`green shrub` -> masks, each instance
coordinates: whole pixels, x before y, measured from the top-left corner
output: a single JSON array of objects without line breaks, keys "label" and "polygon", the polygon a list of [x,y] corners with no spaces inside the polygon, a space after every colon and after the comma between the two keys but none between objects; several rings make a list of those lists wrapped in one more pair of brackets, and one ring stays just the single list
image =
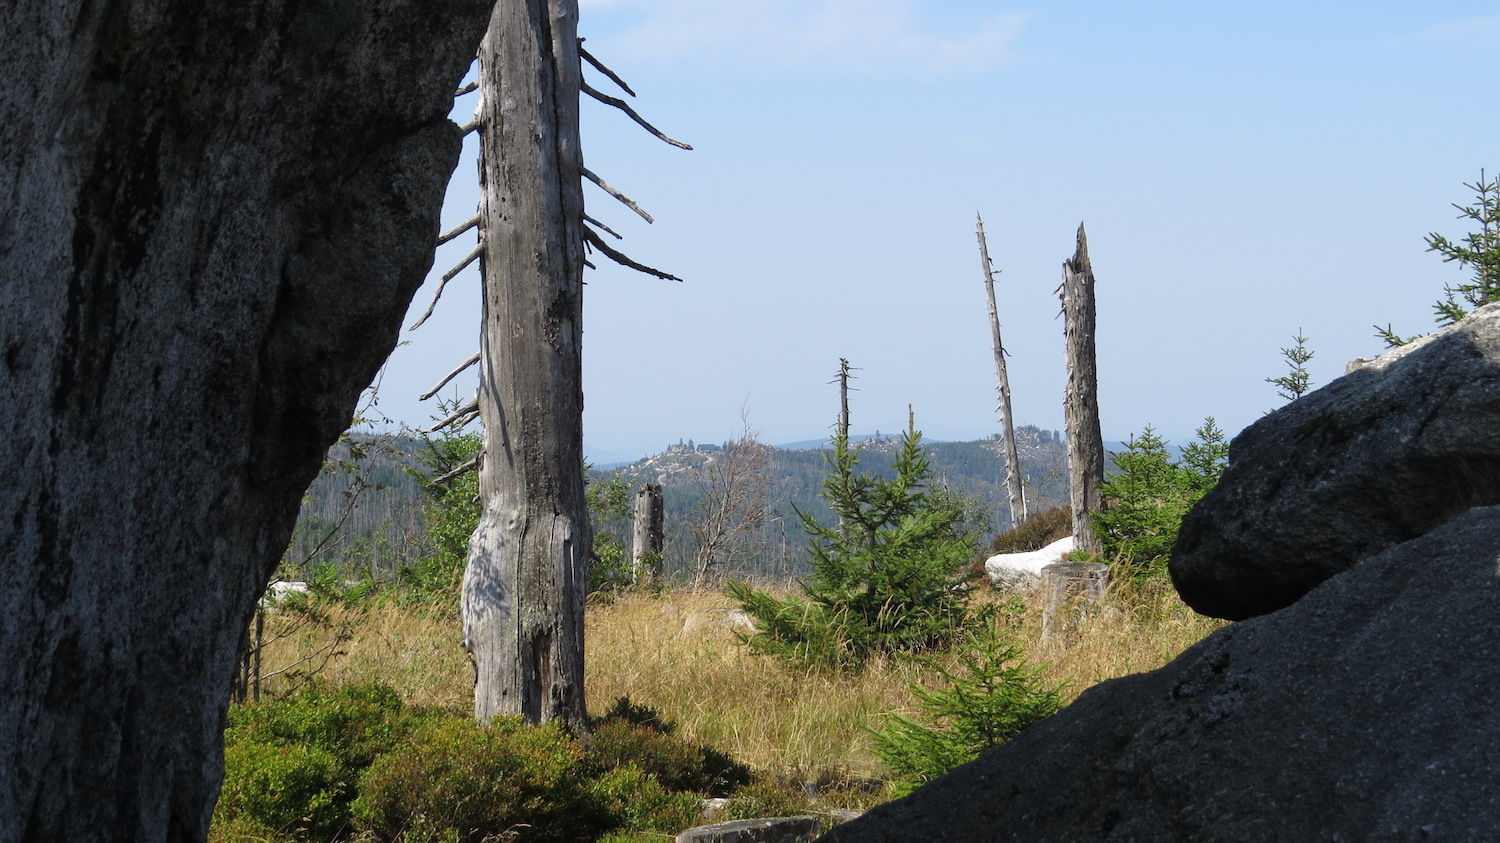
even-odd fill
[{"label": "green shrub", "polygon": [[261,832],[269,836],[284,835],[295,839],[330,840],[345,827],[347,818],[348,786],[340,774],[340,765],[332,754],[316,747],[287,744],[241,742],[227,746],[225,752],[226,775],[214,816],[214,825],[234,825],[243,834]]},{"label": "green shrub", "polygon": [[310,685],[293,696],[231,707],[225,734],[226,749],[224,790],[214,814],[215,826],[254,827],[307,840],[327,840],[348,827],[349,807],[357,795],[357,778],[376,756],[395,747],[416,724],[436,718],[435,712],[408,709],[391,687],[376,683],[343,687],[331,692]]},{"label": "green shrub", "polygon": [[722,796],[750,782],[749,768],[712,748],[687,742],[667,732],[618,720],[601,722],[594,728],[592,742],[587,753],[590,765],[601,772],[630,765],[654,777],[668,790],[691,792],[707,796]]},{"label": "green shrub", "polygon": [[729,804],[726,814],[717,821],[726,821],[772,817],[794,816],[814,813],[818,811],[804,788],[765,777],[735,792]]},{"label": "green shrub", "polygon": [[555,723],[527,728],[518,718],[494,718],[487,727],[462,718],[430,725],[393,750],[377,758],[359,781],[360,796],[352,807],[357,823],[383,840],[394,840],[398,834],[407,843],[454,839],[463,843],[524,828],[527,841],[567,841],[599,835],[614,823],[583,785],[580,769],[584,752]]},{"label": "green shrub", "polygon": [[958,651],[961,673],[952,672],[930,659],[927,663],[945,679],[947,687],[934,691],[914,684],[910,689],[919,698],[926,723],[896,714],[881,732],[876,734],[874,753],[896,773],[889,790],[897,797],[1007,741],[1028,726],[1061,708],[1060,689],[1040,686],[1036,670],[1025,666],[1020,648],[1013,644],[999,625],[993,622],[982,632],[971,633]]},{"label": "green shrub", "polygon": [[612,825],[626,833],[655,833],[658,841],[702,822],[703,797],[699,793],[673,790],[665,786],[654,776],[633,765],[627,765],[605,771],[593,779],[589,789],[603,811],[609,815]]},{"label": "green shrub", "polygon": [[1022,522],[1006,532],[995,536],[991,543],[991,554],[1028,552],[1039,550],[1056,541],[1071,535],[1073,526],[1071,506],[1064,504],[1028,514]]}]

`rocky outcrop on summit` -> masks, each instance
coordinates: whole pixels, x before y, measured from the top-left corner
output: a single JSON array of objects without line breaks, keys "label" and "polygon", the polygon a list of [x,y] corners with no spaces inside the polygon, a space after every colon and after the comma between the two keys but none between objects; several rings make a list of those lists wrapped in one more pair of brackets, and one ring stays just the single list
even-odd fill
[{"label": "rocky outcrop on summit", "polygon": [[823,837],[835,843],[882,843],[886,841],[1089,841],[1489,840],[1500,819],[1500,711],[1493,705],[1493,690],[1500,685],[1500,648],[1494,647],[1494,618],[1500,617],[1500,507],[1485,507],[1458,516],[1425,536],[1394,546],[1331,578],[1288,608],[1221,629],[1162,669],[1101,684],[1083,694],[1074,704],[982,758]]},{"label": "rocky outcrop on summit", "polygon": [[1184,600],[1196,610],[1214,616],[1241,619],[1286,607],[1329,577],[1382,550],[1424,534],[1471,507],[1500,503],[1500,305],[1489,305],[1450,328],[1393,351],[1258,421],[1231,442],[1230,465],[1219,484],[1185,518],[1170,563],[1172,578]]}]

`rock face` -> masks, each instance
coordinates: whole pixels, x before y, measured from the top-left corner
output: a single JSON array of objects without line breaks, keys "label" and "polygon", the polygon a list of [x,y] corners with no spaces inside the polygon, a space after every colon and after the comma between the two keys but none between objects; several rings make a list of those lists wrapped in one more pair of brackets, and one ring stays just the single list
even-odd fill
[{"label": "rock face", "polygon": [[1197,611],[1237,620],[1286,607],[1329,577],[1381,550],[1422,535],[1473,506],[1500,503],[1500,305],[1489,305],[1450,328],[1385,355],[1258,421],[1232,441],[1230,466],[1219,484],[1184,520],[1170,564],[1171,575],[1184,600]]},{"label": "rock face", "polygon": [[199,0],[17,0],[0,5],[0,203],[0,440],[0,741],[0,840],[202,841],[222,775],[222,732],[240,636],[292,531],[300,498],[398,335],[401,317],[431,263],[443,194],[463,141],[446,114],[489,18],[485,0],[371,0],[355,3]]},{"label": "rock face", "polygon": [[1086,692],[1073,705],[973,763],[825,835],[826,841],[1077,841],[1492,840],[1500,815],[1500,715],[1492,696],[1500,681],[1500,649],[1495,646],[1494,618],[1500,617],[1500,507],[1484,507],[1457,515],[1425,536],[1390,547],[1326,581],[1289,608],[1224,628],[1158,671],[1107,682]]}]

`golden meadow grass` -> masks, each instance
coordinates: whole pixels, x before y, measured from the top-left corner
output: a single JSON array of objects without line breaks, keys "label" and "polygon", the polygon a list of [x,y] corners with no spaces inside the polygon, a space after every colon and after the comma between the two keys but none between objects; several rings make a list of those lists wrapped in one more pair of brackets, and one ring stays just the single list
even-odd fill
[{"label": "golden meadow grass", "polygon": [[[856,676],[830,675],[793,670],[775,659],[755,655],[738,641],[732,623],[734,603],[720,591],[671,590],[658,595],[628,593],[587,610],[586,688],[590,711],[601,714],[621,695],[656,709],[679,726],[681,735],[725,751],[764,773],[798,781],[880,778],[884,771],[871,752],[869,729],[879,729],[890,714],[917,712],[911,682],[935,683],[937,674],[908,660],[889,659]],[[378,680],[392,685],[411,703],[466,708],[472,703],[472,668],[461,649],[458,617],[450,610],[406,607],[380,601],[365,609],[331,608],[325,624],[309,625],[267,644],[263,673],[292,664],[328,645],[338,628],[349,634],[319,671],[320,681],[337,684]],[[1143,592],[1114,592],[1062,641],[1040,643],[1041,613],[1036,601],[1010,601],[999,606],[999,617],[1046,684],[1065,684],[1067,700],[1100,681],[1161,666],[1222,624],[1192,613],[1167,587]],[[268,683],[271,692],[286,688],[297,674],[289,670]],[[267,636],[290,623],[290,614],[268,622]]]}]

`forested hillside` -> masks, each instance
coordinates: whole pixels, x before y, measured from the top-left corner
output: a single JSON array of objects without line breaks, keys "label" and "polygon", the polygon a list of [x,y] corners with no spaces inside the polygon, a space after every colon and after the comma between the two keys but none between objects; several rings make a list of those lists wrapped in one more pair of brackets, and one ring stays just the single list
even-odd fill
[{"label": "forested hillside", "polygon": [[[740,477],[738,483],[760,488],[723,489],[724,467],[737,451],[724,445],[677,444],[662,453],[610,471],[590,471],[591,482],[607,482],[616,475],[633,490],[647,481],[663,485],[667,537],[663,563],[667,577],[690,581],[700,560],[701,533],[707,519],[744,515],[717,511],[712,503],[727,490],[757,499],[756,523],[738,537],[742,545],[706,572],[712,579],[728,577],[786,578],[803,574],[804,535],[797,511],[829,524],[834,515],[819,495],[826,465],[822,450],[760,446],[765,457],[759,470]],[[311,577],[320,567],[344,579],[392,580],[430,551],[422,509],[426,498],[419,475],[422,440],[410,436],[359,437],[334,446],[326,469],[309,490],[282,572],[286,577]],[[939,481],[949,490],[974,501],[972,520],[987,533],[1005,529],[1010,522],[998,439],[969,442],[924,442]],[[1017,435],[1028,505],[1035,510],[1067,500],[1064,446],[1054,432],[1023,425]],[[859,464],[862,471],[890,476],[899,437],[878,436],[858,442]],[[603,520],[595,527],[628,537],[630,525],[624,519]]]}]

